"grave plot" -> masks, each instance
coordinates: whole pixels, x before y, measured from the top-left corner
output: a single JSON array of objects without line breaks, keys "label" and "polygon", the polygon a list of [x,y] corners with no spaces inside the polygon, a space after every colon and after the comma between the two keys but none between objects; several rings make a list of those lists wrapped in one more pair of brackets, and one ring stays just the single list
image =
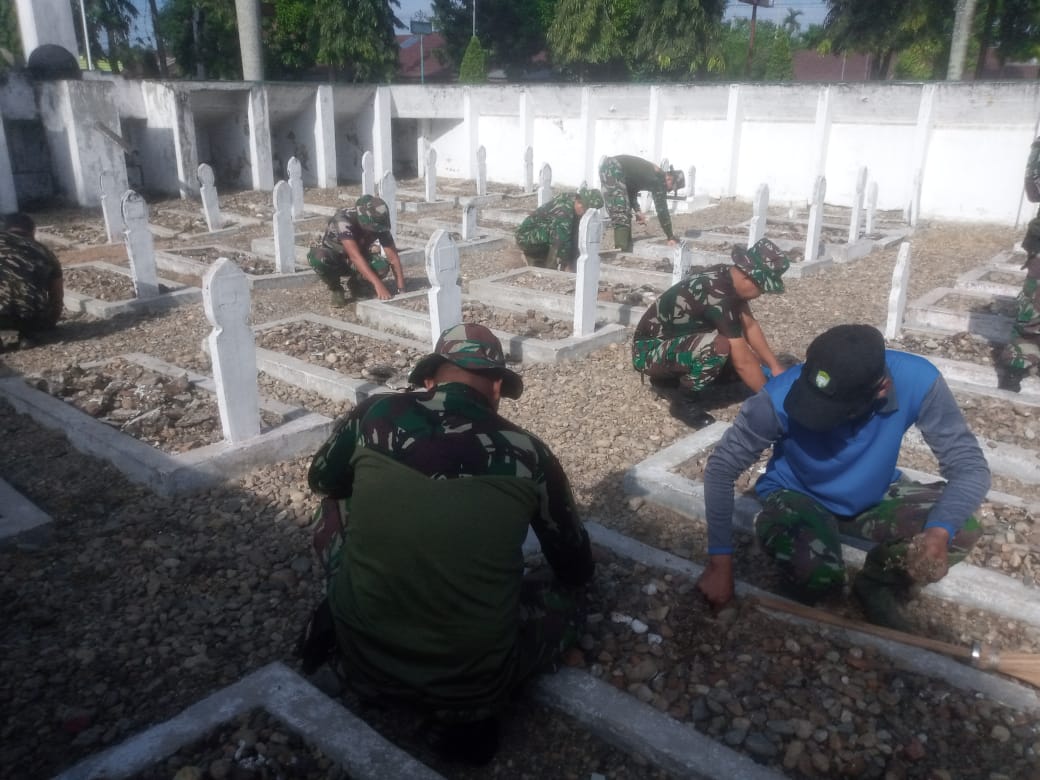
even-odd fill
[{"label": "grave plot", "polygon": [[985,292],[966,289],[940,287],[930,291],[907,306],[903,326],[904,330],[935,332],[949,334],[967,332],[984,338],[995,343],[1007,343],[1016,310],[1014,297],[994,296]]},{"label": "grave plot", "polygon": [[179,306],[197,304],[201,299],[201,291],[196,287],[191,287],[166,279],[158,279],[158,294],[146,297],[137,297],[131,269],[103,261],[90,261],[63,268],[64,292],[64,306],[67,311],[85,313],[101,319],[107,319],[124,314],[162,311]]},{"label": "grave plot", "polygon": [[428,343],[373,330],[359,325],[313,314],[305,314],[298,317],[263,324],[255,327],[258,368],[264,373],[303,389],[315,392],[329,399],[356,404],[370,395],[408,387],[407,376],[412,366],[429,351]]},{"label": "grave plot", "polygon": [[[30,384],[20,377],[0,379],[0,391],[19,412],[26,413],[45,426],[62,429],[76,448],[109,461],[133,481],[147,486],[162,496],[195,490],[241,475],[260,464],[282,460],[297,452],[314,450],[328,434],[331,424],[329,418],[272,401],[263,401],[261,419],[264,425],[259,436],[234,444],[223,439],[213,380],[145,355],[131,353],[109,362],[73,366]],[[58,398],[72,398],[74,404]],[[41,381],[46,391],[36,387]]]},{"label": "grave plot", "polygon": [[245,273],[251,288],[260,289],[279,289],[313,283],[314,275],[310,268],[297,262],[297,271],[289,274],[278,273],[272,259],[236,249],[228,245],[215,244],[163,250],[156,253],[156,266],[169,273],[195,280],[197,285],[214,262],[222,257],[228,258]]}]

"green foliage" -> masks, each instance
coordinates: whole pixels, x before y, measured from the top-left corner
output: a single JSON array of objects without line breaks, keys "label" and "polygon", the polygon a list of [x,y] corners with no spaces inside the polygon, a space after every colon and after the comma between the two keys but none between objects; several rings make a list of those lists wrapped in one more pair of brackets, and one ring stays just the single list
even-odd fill
[{"label": "green foliage", "polygon": [[315,66],[315,53],[317,46],[311,23],[313,0],[274,0],[273,11],[262,18],[265,65],[265,74],[272,79],[291,77]]},{"label": "green foliage", "polygon": [[[99,60],[106,60],[114,73],[120,72],[120,61],[127,58],[131,51],[130,36],[130,29],[139,12],[132,0],[85,0],[84,5],[89,46],[92,58]],[[79,0],[70,0],[74,18],[80,18]],[[79,24],[74,25],[79,44],[83,46],[83,26]]]},{"label": "green foliage", "polygon": [[487,77],[486,56],[477,36],[472,36],[461,63],[458,79],[460,83],[486,83]]},{"label": "green foliage", "polygon": [[773,35],[766,62],[764,78],[769,81],[784,81],[793,79],[793,65],[791,48],[789,36],[785,29],[778,27]]},{"label": "green foliage", "polygon": [[395,36],[395,25],[399,24],[391,6],[399,7],[399,0],[314,0],[312,22],[317,44],[316,62],[329,66],[331,71],[357,82],[389,82],[396,73],[398,61],[398,47]]},{"label": "green foliage", "polygon": [[628,68],[624,56],[634,42],[636,3],[613,0],[559,0],[553,20],[548,29],[548,45],[554,64],[576,71],[581,78],[612,73],[627,76]]},{"label": "green foliage", "polygon": [[16,11],[13,2],[0,4],[0,72],[6,71],[10,67],[24,60]]},{"label": "green foliage", "polygon": [[165,41],[168,54],[174,58],[182,75],[188,78],[219,79],[241,79],[242,74],[236,16],[234,3],[227,0],[169,0],[160,12],[159,30]]},{"label": "green foliage", "polygon": [[719,40],[722,20],[726,5],[725,0],[643,0],[640,4],[640,23],[633,50],[635,61],[642,72],[659,77],[689,77],[702,73],[720,70],[724,64]]},{"label": "green foliage", "polygon": [[[510,78],[520,78],[531,66],[532,58],[545,48],[547,24],[545,20],[554,12],[557,0],[476,0],[476,33],[480,38],[488,67],[501,67]],[[437,29],[444,36],[445,46],[438,53],[438,57],[448,67],[461,69],[461,65],[473,34],[473,0],[433,0],[432,6]]]}]

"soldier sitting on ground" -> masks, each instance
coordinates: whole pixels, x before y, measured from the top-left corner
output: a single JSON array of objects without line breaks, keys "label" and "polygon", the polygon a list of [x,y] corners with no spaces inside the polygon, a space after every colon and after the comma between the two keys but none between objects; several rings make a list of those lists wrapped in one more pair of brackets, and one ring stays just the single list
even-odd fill
[{"label": "soldier sitting on ground", "polygon": [[517,245],[523,252],[529,266],[571,271],[575,270],[575,263],[578,256],[577,237],[580,221],[587,209],[603,208],[604,202],[599,190],[582,188],[576,192],[562,193],[536,209],[520,224],[515,233]]},{"label": "soldier sitting on ground", "polygon": [[319,243],[309,249],[308,262],[332,293],[332,306],[341,307],[348,303],[341,278],[346,277],[347,287],[354,298],[358,298],[363,281],[372,285],[379,300],[389,300],[392,296],[384,282],[392,270],[395,277],[397,292],[403,292],[406,284],[402,266],[391,231],[390,212],[385,200],[370,195],[363,195],[358,199],[354,208],[339,210],[329,221]]},{"label": "soldier sitting on ground", "polygon": [[719,264],[692,274],[667,290],[647,310],[636,327],[632,348],[633,367],[648,378],[655,393],[671,400],[671,414],[691,427],[700,428],[713,422],[712,416],[698,407],[698,393],[721,378],[725,369],[733,370],[754,393],[760,390],[769,376],[783,373],[784,367],[771,350],[765,336],[747,303],[765,293],[783,293],[782,275],[790,265],[790,259],[770,240],[762,239],[749,250],[739,245],[732,250],[733,265]]},{"label": "soldier sitting on ground", "polygon": [[0,330],[17,330],[20,347],[30,346],[37,334],[54,328],[63,312],[63,284],[62,267],[53,252],[35,239],[35,224],[29,216],[23,213],[14,213],[4,217],[0,237]]}]

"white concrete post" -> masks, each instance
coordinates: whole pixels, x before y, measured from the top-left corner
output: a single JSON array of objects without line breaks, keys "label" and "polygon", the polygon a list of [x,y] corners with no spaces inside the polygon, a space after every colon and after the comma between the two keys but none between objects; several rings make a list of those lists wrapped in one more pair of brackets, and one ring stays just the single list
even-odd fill
[{"label": "white concrete post", "polygon": [[250,89],[248,105],[249,139],[250,159],[252,174],[252,185],[255,190],[269,191],[273,189],[274,179],[270,124],[267,90],[260,85]]},{"label": "white concrete post", "polygon": [[[661,87],[652,85],[649,89],[648,131],[650,146],[648,158],[652,160],[659,158],[662,152],[662,143],[664,118],[664,109],[661,97]],[[662,164],[662,169],[670,169]]]},{"label": "white concrete post", "polygon": [[696,184],[696,166],[692,165],[687,169],[686,176],[686,200],[689,206],[690,210],[692,210],[695,202]]},{"label": "white concrete post", "polygon": [[523,174],[521,184],[524,194],[534,192],[534,164],[533,147],[527,146],[524,151],[523,164]]},{"label": "white concrete post", "polygon": [[887,318],[884,334],[886,339],[897,339],[901,333],[904,319],[910,268],[911,246],[909,242],[903,242],[900,246],[892,278],[892,285],[889,296]]},{"label": "white concrete post", "polygon": [[466,151],[466,167],[462,177],[470,179],[475,178],[476,164],[475,154],[479,141],[479,111],[473,93],[469,87],[464,87],[462,105],[463,120],[462,124],[464,147]]},{"label": "white concrete post", "polygon": [[482,145],[478,147],[476,154],[477,158],[476,193],[479,196],[487,196],[487,164],[486,159],[487,153],[485,147]]},{"label": "white concrete post", "polygon": [[373,105],[373,171],[393,171],[392,137],[391,130],[392,96],[388,87],[376,87]]},{"label": "white concrete post", "polygon": [[397,203],[396,199],[397,187],[396,181],[390,171],[387,171],[380,181],[378,190],[380,198],[386,202],[389,212],[391,224],[391,233],[396,235],[398,219],[397,210]]},{"label": "white concrete post", "polygon": [[600,249],[603,227],[599,209],[589,209],[582,218],[579,227],[578,245],[579,253],[576,264],[575,306],[573,324],[573,337],[591,336],[595,330],[598,300],[598,287],[600,275]]},{"label": "white concrete post", "polygon": [[365,151],[362,156],[362,170],[361,195],[375,195],[375,180],[374,157],[372,151]]},{"label": "white concrete post", "polygon": [[875,231],[875,222],[878,194],[878,185],[876,181],[871,181],[867,188],[866,204],[865,227],[865,234],[868,236],[873,236]]},{"label": "white concrete post", "polygon": [[431,147],[427,151],[426,155],[425,174],[425,202],[432,203],[436,201],[437,169],[437,150]]},{"label": "white concrete post", "polygon": [[260,435],[260,416],[255,343],[250,323],[250,300],[249,283],[245,273],[233,262],[223,256],[208,269],[203,278],[203,299],[205,315],[213,328],[208,337],[208,342],[220,417],[225,441],[235,444]]},{"label": "white concrete post", "polygon": [[263,72],[263,49],[261,41],[262,34],[261,29],[260,4],[259,0],[235,0],[236,16],[236,23],[244,81],[262,81],[264,77]]},{"label": "white concrete post", "polygon": [[274,186],[273,197],[274,211],[273,222],[276,272],[283,274],[295,273],[295,231],[293,223],[293,196],[291,185],[285,181],[280,181]]},{"label": "white concrete post", "polygon": [[826,175],[826,165],[832,125],[832,95],[830,87],[823,87],[818,95],[812,144],[811,148],[815,154],[811,162],[812,187],[815,187],[815,180]]},{"label": "white concrete post", "polygon": [[291,194],[291,217],[294,221],[302,218],[304,211],[304,192],[302,172],[302,165],[298,158],[294,156],[289,159],[287,166],[287,176]]},{"label": "white concrete post", "polygon": [[748,247],[750,248],[765,236],[768,218],[769,188],[766,183],[761,183],[757,189],[753,202],[753,215],[749,224]]},{"label": "white concrete post", "polygon": [[808,262],[817,260],[820,255],[820,239],[822,232],[823,210],[826,187],[826,179],[822,176],[818,176],[814,183],[809,212],[806,243],[803,261]]},{"label": "white concrete post", "polygon": [[848,238],[848,243],[852,244],[859,239],[859,229],[865,195],[866,184],[868,172],[866,167],[861,167],[858,172],[851,211]]},{"label": "white concrete post", "polygon": [[583,178],[587,181],[592,180],[597,171],[593,168],[593,157],[595,146],[596,115],[594,99],[592,89],[586,86],[581,89],[580,119],[580,136],[582,144]]},{"label": "white concrete post", "polygon": [[467,203],[463,210],[463,214],[461,232],[462,240],[467,241],[472,240],[476,238],[477,228],[477,211],[476,206],[472,203]]},{"label": "white concrete post", "polygon": [[444,330],[462,322],[462,294],[459,282],[459,253],[448,232],[439,228],[431,236],[425,248],[427,276],[431,286],[428,294],[431,330],[431,343],[435,346],[440,335]]},{"label": "white concrete post", "polygon": [[728,164],[724,196],[731,197],[736,196],[743,120],[743,112],[742,95],[740,85],[735,84],[730,86],[727,110],[727,133],[729,140]]},{"label": "white concrete post", "polygon": [[160,295],[155,261],[154,242],[148,223],[148,207],[143,197],[132,190],[127,190],[122,197],[121,208],[123,220],[126,225],[125,240],[136,297],[140,299],[152,298]]},{"label": "white concrete post", "polygon": [[919,107],[909,168],[910,175],[908,204],[905,210],[905,214],[910,225],[915,226],[920,215],[923,174],[926,164],[933,122],[936,84],[925,84],[922,88],[921,102]]},{"label": "white concrete post", "polygon": [[25,59],[27,60],[34,50],[45,44],[53,44],[61,46],[75,57],[79,52],[71,4],[66,0],[16,0],[17,17]]},{"label": "white concrete post", "polygon": [[6,137],[2,121],[0,121],[0,213],[11,213],[19,210],[17,196]]},{"label": "white concrete post", "polygon": [[552,198],[552,171],[549,164],[545,163],[541,168],[539,174],[539,184],[537,192],[537,205],[541,206],[549,202]]},{"label": "white concrete post", "polygon": [[122,217],[121,206],[121,194],[118,190],[116,178],[111,171],[103,170],[99,177],[99,188],[102,211],[108,243],[116,243],[122,241],[126,227]]},{"label": "white concrete post", "polygon": [[224,225],[220,210],[217,190],[216,190],[214,173],[210,165],[204,163],[199,165],[197,174],[200,187],[200,193],[204,217],[210,232],[220,230]]},{"label": "white concrete post", "polygon": [[420,134],[417,139],[417,176],[424,179],[426,172],[426,159],[429,147],[428,141],[426,137]]},{"label": "white concrete post", "polygon": [[320,188],[334,188],[337,183],[337,171],[335,129],[335,119],[332,86],[327,84],[317,86],[315,120],[315,149],[314,158],[316,186]]},{"label": "white concrete post", "polygon": [[692,251],[686,239],[680,239],[678,246],[674,249],[673,256],[673,264],[671,284],[675,285],[684,279],[692,264]]}]

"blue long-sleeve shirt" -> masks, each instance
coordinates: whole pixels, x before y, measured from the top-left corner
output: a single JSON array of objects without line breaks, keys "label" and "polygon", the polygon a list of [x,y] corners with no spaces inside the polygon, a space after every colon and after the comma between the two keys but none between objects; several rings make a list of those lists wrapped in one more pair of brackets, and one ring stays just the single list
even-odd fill
[{"label": "blue long-sleeve shirt", "polygon": [[785,397],[802,370],[801,364],[769,381],[763,390],[746,401],[708,460],[704,476],[706,513],[709,530],[709,554],[732,553],[733,484],[738,476],[754,463],[767,446],[774,450],[765,472],[756,483],[756,491],[762,498],[781,488],[806,494],[834,513],[847,516],[859,514],[880,502],[890,484],[901,477],[897,462],[903,434],[915,424],[938,460],[940,473],[948,483],[929,516],[924,527],[944,527],[952,538],[979,506],[990,487],[990,471],[976,438],[972,435],[953,396],[938,370],[923,357],[887,350],[886,362],[894,383],[882,406],[867,420],[845,424],[829,432],[812,432],[789,419],[783,407]]}]

